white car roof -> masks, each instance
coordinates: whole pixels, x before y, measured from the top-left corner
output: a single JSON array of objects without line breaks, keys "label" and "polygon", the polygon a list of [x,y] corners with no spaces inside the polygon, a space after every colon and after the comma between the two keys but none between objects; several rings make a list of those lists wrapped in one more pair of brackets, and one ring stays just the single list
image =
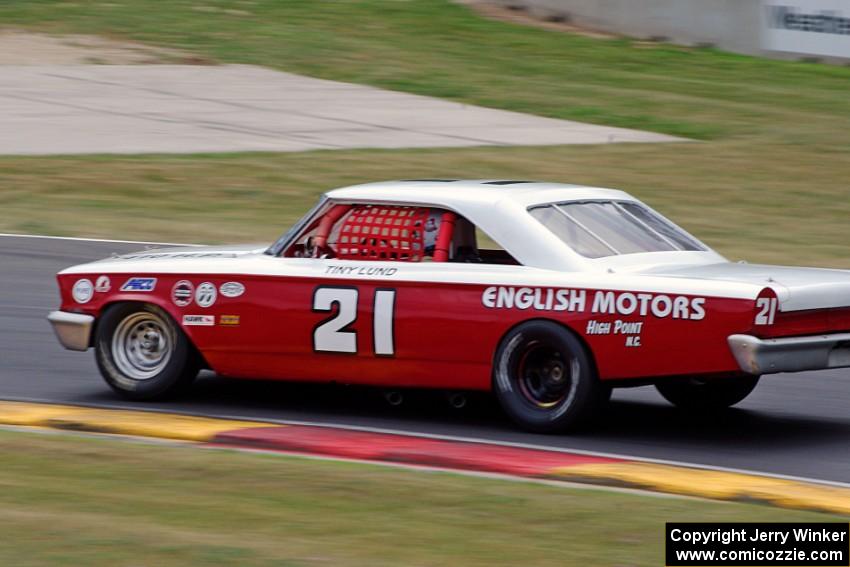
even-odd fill
[{"label": "white car roof", "polygon": [[475,180],[423,179],[379,182],[351,186],[329,191],[326,195],[333,200],[374,201],[414,204],[420,203],[438,205],[459,211],[478,205],[493,205],[499,201],[508,201],[526,207],[541,204],[576,200],[601,199],[634,200],[631,196],[621,190],[558,183],[489,179]]},{"label": "white car roof", "polygon": [[[522,265],[545,269],[573,271],[582,270],[608,270],[611,264],[622,265],[646,264],[645,254],[635,254],[592,260],[577,254],[541,223],[528,213],[529,208],[537,205],[586,200],[616,200],[639,201],[621,190],[556,183],[489,179],[477,180],[419,179],[381,182],[350,186],[329,191],[324,195],[332,201],[341,202],[430,206],[452,210],[470,221],[506,250]],[[714,252],[671,252],[665,262],[704,263],[724,260]],[[659,253],[654,253],[655,260],[660,259]]]}]

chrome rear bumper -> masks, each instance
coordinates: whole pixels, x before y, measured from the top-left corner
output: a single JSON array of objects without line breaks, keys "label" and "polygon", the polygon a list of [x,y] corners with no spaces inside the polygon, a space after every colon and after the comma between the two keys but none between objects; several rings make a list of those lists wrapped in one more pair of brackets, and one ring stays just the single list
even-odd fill
[{"label": "chrome rear bumper", "polygon": [[850,332],[823,335],[769,339],[761,339],[748,335],[732,335],[728,337],[729,346],[741,369],[750,374],[764,374],[833,368],[850,367]]},{"label": "chrome rear bumper", "polygon": [[47,318],[52,325],[54,331],[60,343],[67,349],[81,351],[89,349],[91,332],[95,319],[93,316],[62,311],[52,311]]}]

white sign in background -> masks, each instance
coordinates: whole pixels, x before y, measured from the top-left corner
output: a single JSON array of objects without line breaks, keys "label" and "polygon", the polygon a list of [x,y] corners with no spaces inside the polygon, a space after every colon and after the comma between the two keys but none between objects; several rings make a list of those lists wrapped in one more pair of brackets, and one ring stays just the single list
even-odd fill
[{"label": "white sign in background", "polygon": [[841,57],[850,58],[850,0],[763,0],[762,5],[764,26],[762,36],[763,47],[768,50],[831,57]]},{"label": "white sign in background", "polygon": [[763,0],[762,4],[763,16],[762,21],[764,25],[762,39],[764,49],[768,50],[833,57],[850,58],[850,0]]}]

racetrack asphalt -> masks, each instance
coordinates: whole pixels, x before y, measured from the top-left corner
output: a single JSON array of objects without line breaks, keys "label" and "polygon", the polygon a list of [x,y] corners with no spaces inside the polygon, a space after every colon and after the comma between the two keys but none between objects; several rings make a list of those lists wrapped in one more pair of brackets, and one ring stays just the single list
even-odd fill
[{"label": "racetrack asphalt", "polygon": [[451,409],[438,393],[409,392],[405,404],[397,408],[385,405],[378,390],[327,385],[308,385],[222,379],[210,374],[202,375],[186,398],[156,403],[133,403],[117,398],[100,379],[91,353],[66,352],[57,342],[45,318],[47,313],[58,306],[58,293],[54,277],[56,271],[74,264],[145,247],[140,244],[0,236],[0,399],[37,400],[58,403],[168,411],[238,418],[293,421],[376,428],[393,431],[455,436],[573,450],[597,452],[850,483],[850,370],[799,373],[765,377],[752,396],[728,412],[708,418],[687,415],[668,405],[651,387],[615,391],[611,406],[592,429],[568,435],[537,435],[519,431],[505,418],[489,395],[473,396],[462,410]]}]

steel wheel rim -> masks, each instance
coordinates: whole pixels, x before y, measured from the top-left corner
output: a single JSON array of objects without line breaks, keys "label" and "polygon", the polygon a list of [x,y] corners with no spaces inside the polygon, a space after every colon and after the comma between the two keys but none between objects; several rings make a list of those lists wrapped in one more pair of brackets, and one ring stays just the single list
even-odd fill
[{"label": "steel wheel rim", "polygon": [[159,316],[150,312],[139,312],[124,318],[118,325],[112,337],[112,352],[115,365],[122,374],[131,379],[141,381],[153,378],[159,374],[170,361],[173,351],[173,344],[167,323]]},{"label": "steel wheel rim", "polygon": [[573,358],[566,358],[556,349],[541,342],[534,342],[527,345],[517,365],[516,378],[519,389],[526,401],[539,408],[549,409],[563,402],[569,395],[578,372],[577,361]]}]

